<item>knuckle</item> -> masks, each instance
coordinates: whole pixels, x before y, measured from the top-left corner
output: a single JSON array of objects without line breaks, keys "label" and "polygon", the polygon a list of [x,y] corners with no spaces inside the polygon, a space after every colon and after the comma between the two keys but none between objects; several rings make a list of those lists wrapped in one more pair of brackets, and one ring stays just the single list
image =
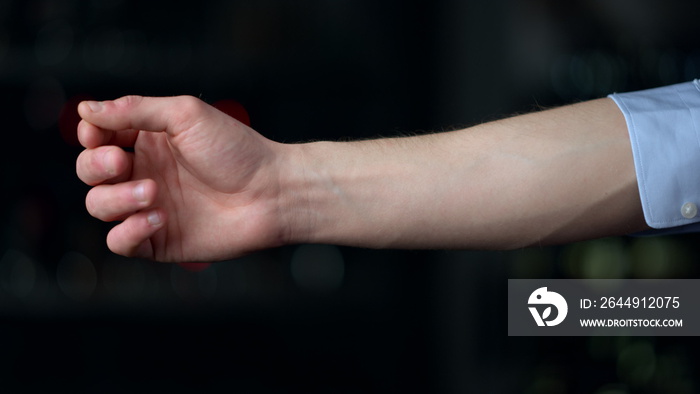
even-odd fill
[{"label": "knuckle", "polygon": [[174,123],[186,128],[190,123],[195,122],[203,115],[206,110],[206,104],[196,97],[190,96],[179,96],[175,98],[171,119],[172,119]]},{"label": "knuckle", "polygon": [[177,97],[178,106],[182,112],[186,112],[190,114],[195,114],[199,113],[203,109],[204,103],[196,97],[186,95]]},{"label": "knuckle", "polygon": [[114,100],[114,104],[118,107],[129,109],[135,107],[139,105],[143,99],[143,96],[133,95],[127,95]]}]

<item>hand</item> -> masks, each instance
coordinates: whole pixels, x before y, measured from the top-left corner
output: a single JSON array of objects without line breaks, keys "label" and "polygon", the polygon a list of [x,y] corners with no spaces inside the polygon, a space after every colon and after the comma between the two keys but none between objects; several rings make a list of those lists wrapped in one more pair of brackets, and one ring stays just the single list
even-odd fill
[{"label": "hand", "polygon": [[[235,257],[248,252],[283,244],[288,233],[284,215],[280,214],[280,184],[285,166],[285,145],[270,141],[243,124],[193,97],[156,98],[128,96],[113,101],[81,103],[77,108],[82,120],[78,127],[78,137],[85,149],[77,159],[76,169],[79,179],[94,187],[87,193],[86,206],[91,215],[104,221],[123,221],[111,230],[107,237],[108,247],[115,253],[164,261],[212,261]],[[133,147],[133,153],[125,151],[124,147]]]}]

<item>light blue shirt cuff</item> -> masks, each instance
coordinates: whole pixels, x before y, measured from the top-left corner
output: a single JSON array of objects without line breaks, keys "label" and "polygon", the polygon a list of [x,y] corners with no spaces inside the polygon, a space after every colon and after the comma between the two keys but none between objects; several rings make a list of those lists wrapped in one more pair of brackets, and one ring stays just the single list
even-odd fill
[{"label": "light blue shirt cuff", "polygon": [[658,234],[696,232],[700,231],[700,145],[700,82],[696,81],[642,91],[610,95],[623,113],[628,127],[631,143],[640,196],[646,223],[655,230],[645,233]]}]

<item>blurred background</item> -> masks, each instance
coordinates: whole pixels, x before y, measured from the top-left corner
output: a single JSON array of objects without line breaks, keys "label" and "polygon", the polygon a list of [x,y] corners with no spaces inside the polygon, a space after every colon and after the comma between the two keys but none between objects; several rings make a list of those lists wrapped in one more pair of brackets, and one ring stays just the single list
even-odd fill
[{"label": "blurred background", "polygon": [[210,103],[246,109],[253,127],[272,140],[291,142],[321,139],[351,139],[460,128],[520,112],[689,80],[700,76],[700,2],[675,0],[466,1],[360,0],[246,1],[0,0],[0,105],[3,122],[0,164],[0,392],[235,392],[250,393],[483,392],[506,393],[692,393],[700,391],[698,372],[700,344],[696,338],[628,337],[520,338],[506,336],[506,287],[508,278],[696,278],[700,253],[695,237],[613,238],[549,248],[534,248],[509,252],[369,250],[321,245],[283,247],[201,269],[122,258],[109,253],[103,240],[110,227],[86,215],[83,203],[88,188],[75,177],[77,103],[84,98],[109,99],[124,95],[195,95]]}]

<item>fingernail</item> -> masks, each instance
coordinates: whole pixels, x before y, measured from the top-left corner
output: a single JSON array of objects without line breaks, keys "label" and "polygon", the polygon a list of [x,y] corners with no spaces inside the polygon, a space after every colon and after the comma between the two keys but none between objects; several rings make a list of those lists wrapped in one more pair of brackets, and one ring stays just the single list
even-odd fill
[{"label": "fingernail", "polygon": [[149,213],[147,217],[148,223],[152,226],[159,226],[162,222],[160,215],[157,211],[152,211],[154,212]]},{"label": "fingernail", "polygon": [[103,103],[102,102],[92,101],[86,101],[86,105],[89,107],[92,112],[97,112],[101,111],[103,107]]},{"label": "fingernail", "polygon": [[146,203],[146,197],[145,184],[143,183],[138,183],[132,190],[133,197],[138,201],[142,203]]}]

